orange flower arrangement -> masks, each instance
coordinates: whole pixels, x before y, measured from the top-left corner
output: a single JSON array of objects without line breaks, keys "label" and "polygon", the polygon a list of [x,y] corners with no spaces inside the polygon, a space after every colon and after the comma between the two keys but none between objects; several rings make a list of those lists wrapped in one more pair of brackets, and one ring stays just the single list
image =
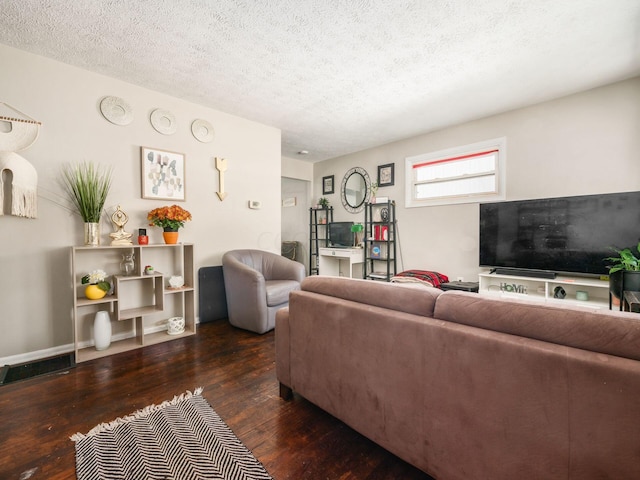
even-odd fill
[{"label": "orange flower arrangement", "polygon": [[177,231],[179,228],[184,227],[184,222],[188,221],[192,219],[190,212],[175,204],[169,207],[166,206],[154,209],[148,213],[147,218],[150,226],[156,226],[163,227],[167,231]]}]

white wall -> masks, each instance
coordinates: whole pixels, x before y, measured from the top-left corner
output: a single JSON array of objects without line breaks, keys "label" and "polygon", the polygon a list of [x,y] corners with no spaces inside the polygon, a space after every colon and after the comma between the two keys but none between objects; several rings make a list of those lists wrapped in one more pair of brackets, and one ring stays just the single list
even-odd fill
[{"label": "white wall", "polygon": [[504,136],[507,140],[507,200],[640,190],[640,77],[630,80],[483,119],[315,164],[314,175],[314,191],[321,192],[321,178],[327,175],[335,175],[336,193],[327,196],[335,208],[335,220],[363,221],[364,214],[351,214],[345,211],[340,202],[339,186],[346,171],[353,166],[363,167],[375,181],[379,164],[395,163],[395,186],[379,188],[377,196],[387,196],[396,201],[402,263],[398,270],[419,269],[440,271],[454,280],[458,277],[477,282],[478,266],[478,204],[404,209],[404,161],[406,157]]},{"label": "white wall", "polygon": [[[21,154],[36,167],[39,177],[39,199],[38,218],[32,220],[10,216],[0,217],[0,365],[8,357],[68,346],[72,342],[71,309],[70,246],[83,244],[81,217],[69,212],[70,205],[60,183],[60,170],[63,163],[87,160],[114,166],[114,182],[107,200],[108,214],[119,204],[130,218],[125,228],[129,233],[147,225],[146,214],[150,209],[172,203],[167,201],[141,199],[140,145],[186,153],[186,201],[180,204],[192,213],[193,219],[180,232],[181,241],[195,243],[196,267],[219,265],[223,252],[235,248],[259,248],[279,253],[281,213],[281,139],[279,130],[41,57],[0,45],[0,99],[43,123],[39,140]],[[133,107],[135,118],[129,126],[117,126],[105,121],[99,110],[99,102],[106,94],[125,98]],[[178,132],[167,137],[155,131],[149,123],[149,115],[156,108],[166,108],[175,114]],[[208,120],[215,127],[215,140],[207,144],[199,143],[190,132],[190,123],[197,118]],[[217,198],[218,179],[214,157],[228,158],[225,186],[229,196],[222,202]],[[108,219],[102,223],[102,243],[108,243],[112,226]],[[158,227],[148,227],[151,242],[162,242]],[[261,210],[248,210],[248,200],[262,201]]]},{"label": "white wall", "polygon": [[297,179],[312,182],[313,180],[313,163],[301,160],[283,156],[281,160],[282,162],[282,176],[284,177]]}]

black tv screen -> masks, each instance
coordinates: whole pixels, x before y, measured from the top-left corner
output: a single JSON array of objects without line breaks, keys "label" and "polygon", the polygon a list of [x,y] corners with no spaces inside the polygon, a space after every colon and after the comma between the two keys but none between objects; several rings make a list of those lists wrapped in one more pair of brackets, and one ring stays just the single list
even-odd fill
[{"label": "black tv screen", "polygon": [[329,246],[337,248],[348,248],[353,246],[353,234],[350,230],[354,223],[352,222],[332,222],[328,224]]},{"label": "black tv screen", "polygon": [[584,275],[608,275],[607,261],[603,260],[613,254],[610,247],[635,249],[640,239],[640,192],[618,193],[480,204],[480,266],[539,270]]}]

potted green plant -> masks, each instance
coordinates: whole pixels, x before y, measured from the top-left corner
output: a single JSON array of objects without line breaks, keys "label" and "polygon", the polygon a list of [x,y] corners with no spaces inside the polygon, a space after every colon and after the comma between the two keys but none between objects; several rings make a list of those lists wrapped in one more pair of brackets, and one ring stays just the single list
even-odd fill
[{"label": "potted green plant", "polygon": [[[604,259],[612,263],[608,265],[609,271],[609,280],[610,292],[618,301],[622,298],[624,291],[640,291],[640,258],[638,258],[631,248],[625,248],[623,249],[611,248],[618,255],[608,257]],[[640,242],[634,249],[640,254]]]},{"label": "potted green plant", "polygon": [[322,207],[320,208],[327,209],[329,206],[329,200],[325,197],[321,197],[319,200],[318,204]]},{"label": "potted green plant", "polygon": [[85,245],[99,246],[100,232],[99,223],[107,196],[111,185],[112,169],[104,167],[95,166],[92,162],[85,162],[74,165],[68,165],[63,168],[63,181],[72,202],[85,223],[84,233],[85,237]]}]

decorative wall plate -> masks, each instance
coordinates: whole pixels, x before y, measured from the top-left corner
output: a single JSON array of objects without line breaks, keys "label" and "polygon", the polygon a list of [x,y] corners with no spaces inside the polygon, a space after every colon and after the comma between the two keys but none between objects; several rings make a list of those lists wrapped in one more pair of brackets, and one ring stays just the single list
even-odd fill
[{"label": "decorative wall plate", "polygon": [[212,125],[207,120],[197,119],[193,121],[191,126],[191,130],[194,137],[199,141],[204,143],[208,143],[212,141],[214,137],[214,130]]},{"label": "decorative wall plate", "polygon": [[150,120],[151,124],[155,130],[162,134],[169,135],[174,134],[177,129],[177,124],[174,115],[170,111],[163,109],[156,109],[151,113]]},{"label": "decorative wall plate", "polygon": [[100,110],[105,119],[114,124],[123,126],[131,123],[133,119],[133,112],[131,107],[124,99],[113,96],[105,96],[100,103]]}]

